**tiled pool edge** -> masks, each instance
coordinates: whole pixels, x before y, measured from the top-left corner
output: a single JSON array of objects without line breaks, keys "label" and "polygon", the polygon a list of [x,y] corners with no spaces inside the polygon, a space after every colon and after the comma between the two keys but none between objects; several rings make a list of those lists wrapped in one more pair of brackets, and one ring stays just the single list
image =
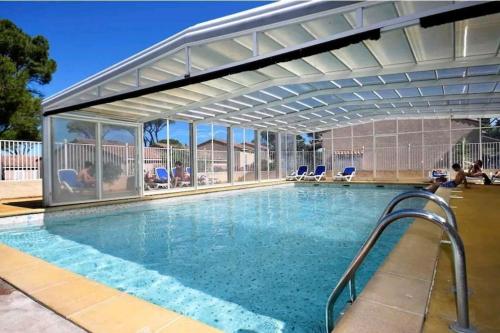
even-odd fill
[{"label": "tiled pool edge", "polygon": [[0,243],[0,278],[6,281],[36,301],[80,327],[90,332],[135,332],[188,333],[192,332],[209,333],[216,333],[220,331],[205,324],[140,299],[136,297],[98,283],[77,274],[58,267],[35,257],[4,245]]},{"label": "tiled pool edge", "polygon": [[[396,333],[403,332],[414,333],[421,332],[425,319],[439,253],[442,231],[436,226],[416,220],[408,229],[396,246],[368,283],[357,299],[340,320],[334,330],[335,333],[354,333],[373,332]],[[436,193],[448,202],[450,195],[450,191],[440,187]],[[433,203],[427,203],[425,209],[443,215],[439,207]]]}]

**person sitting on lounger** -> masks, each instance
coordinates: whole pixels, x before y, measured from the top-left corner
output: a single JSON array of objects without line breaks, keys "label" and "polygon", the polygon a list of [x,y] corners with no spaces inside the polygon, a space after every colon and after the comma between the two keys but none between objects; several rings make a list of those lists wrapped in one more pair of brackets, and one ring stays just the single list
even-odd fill
[{"label": "person sitting on lounger", "polygon": [[154,187],[155,185],[155,181],[156,177],[155,176],[151,171],[147,171],[144,176],[144,181],[146,185],[150,187]]},{"label": "person sitting on lounger", "polygon": [[91,174],[93,174],[93,163],[89,161],[85,161],[84,164],[84,168],[79,172],[78,176],[78,180],[82,183],[83,183],[84,187],[95,187],[96,181],[95,177]]},{"label": "person sitting on lounger", "polygon": [[457,187],[458,186],[463,183],[464,183],[464,187],[467,188],[466,174],[459,164],[457,163],[456,163],[452,165],[452,169],[456,172],[455,178],[452,180],[443,182],[439,177],[436,181],[436,182],[425,188],[428,190],[432,192],[436,191],[438,187],[453,188]]},{"label": "person sitting on lounger", "polygon": [[482,170],[482,168],[483,164],[481,160],[477,160],[469,169],[466,175],[466,176],[471,177],[480,177],[484,178],[484,184],[488,185],[491,184],[491,180],[489,178]]},{"label": "person sitting on lounger", "polygon": [[184,182],[189,182],[190,180],[190,174],[186,172],[185,172],[183,167],[182,162],[178,161],[175,163],[175,167],[173,171],[173,186],[176,187]]}]

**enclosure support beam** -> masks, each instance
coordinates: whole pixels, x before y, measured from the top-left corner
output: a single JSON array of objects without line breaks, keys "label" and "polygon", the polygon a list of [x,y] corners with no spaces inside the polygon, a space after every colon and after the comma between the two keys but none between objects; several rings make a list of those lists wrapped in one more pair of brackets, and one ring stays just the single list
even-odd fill
[{"label": "enclosure support beam", "polygon": [[375,126],[375,122],[376,121],[372,120],[372,134],[373,132],[372,141],[372,163],[373,175],[373,179],[376,179],[377,174],[376,173],[376,147]]},{"label": "enclosure support beam", "polygon": [[280,179],[282,178],[282,167],[281,169],[282,163],[281,157],[282,147],[282,138],[281,133],[277,132],[276,135],[276,150],[275,155],[274,157],[276,162],[275,164],[275,168],[277,168],[277,178]]},{"label": "enclosure support beam", "polygon": [[297,170],[298,166],[297,159],[297,143],[296,134],[293,134],[293,170]]},{"label": "enclosure support beam", "polygon": [[331,138],[331,161],[332,165],[331,166],[332,174],[332,178],[333,180],[335,176],[334,165],[334,139],[333,134],[334,136],[334,132],[333,127],[330,132]]},{"label": "enclosure support beam", "polygon": [[452,122],[452,118],[450,115],[449,120],[449,141],[448,166],[448,167],[450,174],[452,169],[451,167],[453,162],[452,163],[453,155],[453,151],[451,135]]},{"label": "enclosure support beam", "polygon": [[[141,147],[141,149],[135,149],[135,157],[138,162],[137,168],[135,168],[136,186],[136,190],[139,194],[140,198],[144,196],[144,178],[143,174],[144,168],[144,147],[143,140],[144,136],[143,129],[143,124],[137,125],[136,139],[135,141],[136,147]],[[127,151],[128,153],[128,146]]]},{"label": "enclosure support beam", "polygon": [[[485,161],[483,159],[483,155],[482,138],[482,120],[481,118],[477,119],[479,120],[479,159],[484,163]],[[464,167],[463,164],[462,167]]]},{"label": "enclosure support beam", "polygon": [[425,178],[425,161],[424,138],[424,119],[421,119],[421,131],[422,129],[421,136],[421,147],[422,173],[422,178]]},{"label": "enclosure support beam", "polygon": [[261,153],[260,149],[261,143],[261,131],[259,130],[255,130],[255,149],[254,147],[255,155],[255,167],[256,179],[259,183],[261,180]]},{"label": "enclosure support beam", "polygon": [[[42,152],[43,159],[41,159],[42,175],[43,201],[43,205],[46,207],[51,205],[52,200],[51,169],[52,171],[51,146],[52,142],[51,137],[51,121],[52,117],[44,117],[42,125],[42,133],[43,137]],[[0,171],[1,174],[1,168]]]},{"label": "enclosure support beam", "polygon": [[191,123],[189,125],[190,147],[190,155],[191,173],[192,171],[191,180],[191,186],[193,186],[196,190],[198,186],[198,174],[197,151],[197,129],[195,124]]},{"label": "enclosure support beam", "polygon": [[102,187],[103,182],[103,178],[102,177],[103,173],[102,152],[102,142],[101,137],[102,129],[102,125],[99,121],[97,124],[96,137],[96,163],[95,167],[96,173],[96,182],[97,196],[98,200],[102,200],[103,185]]},{"label": "enclosure support beam", "polygon": [[234,168],[235,164],[234,143],[234,132],[232,127],[228,127],[227,130],[227,143],[228,141],[227,150],[227,157],[228,155],[227,161],[228,165],[227,166],[227,172],[228,182],[232,184],[234,184]]},{"label": "enclosure support beam", "polygon": [[[166,133],[167,147],[167,169],[170,174],[171,171],[169,170],[172,170],[171,164],[172,150],[170,146],[170,121],[171,120],[167,119]],[[167,188],[170,189],[171,187],[171,182],[169,181],[167,185]],[[191,174],[192,172],[192,167],[191,169]],[[192,174],[191,177],[193,176]]]},{"label": "enclosure support beam", "polygon": [[399,156],[399,121],[400,120],[396,119],[396,179],[399,180],[399,167],[400,169],[399,163],[400,165]]}]

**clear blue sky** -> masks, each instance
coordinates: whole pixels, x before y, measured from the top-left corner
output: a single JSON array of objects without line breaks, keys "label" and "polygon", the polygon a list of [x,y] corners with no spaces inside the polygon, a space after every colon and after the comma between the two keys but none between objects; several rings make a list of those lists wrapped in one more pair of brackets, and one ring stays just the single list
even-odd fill
[{"label": "clear blue sky", "polygon": [[56,3],[42,2],[0,3],[0,18],[10,20],[30,35],[43,35],[50,41],[50,56],[56,60],[58,67],[51,83],[38,89],[47,97],[57,92],[182,30],[192,25],[259,6],[266,2],[245,2],[82,2]]}]

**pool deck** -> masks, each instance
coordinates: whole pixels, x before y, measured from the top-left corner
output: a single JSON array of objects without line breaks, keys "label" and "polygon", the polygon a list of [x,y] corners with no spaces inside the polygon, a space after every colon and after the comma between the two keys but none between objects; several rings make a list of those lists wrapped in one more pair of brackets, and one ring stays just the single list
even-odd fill
[{"label": "pool deck", "polygon": [[28,332],[47,333],[57,332],[60,333],[84,333],[85,331],[79,327],[61,317],[52,311],[41,305],[0,279],[0,331],[12,333],[24,333]]},{"label": "pool deck", "polygon": [[[346,312],[334,330],[335,333],[385,333],[414,332],[435,333],[450,332],[449,325],[456,320],[456,313],[451,247],[447,244],[440,244],[441,232],[436,226],[420,223],[417,219],[408,230],[380,268],[375,274],[354,303]],[[441,196],[450,198],[450,204],[456,215],[460,234],[463,240],[466,252],[469,289],[469,304],[471,323],[478,332],[500,333],[500,284],[500,225],[499,212],[500,186],[471,185],[469,189],[438,190]],[[433,204],[425,208],[442,214]]]},{"label": "pool deck", "polygon": [[[458,221],[459,232],[462,237],[466,252],[469,294],[470,321],[478,332],[500,333],[500,327],[500,185],[475,186],[462,192],[454,192],[450,202]],[[451,262],[450,246],[442,245],[437,267],[436,275],[430,300],[430,304],[423,330],[424,333],[435,333],[446,332],[449,323],[456,320],[455,299],[453,291],[453,268]]]},{"label": "pool deck", "polygon": [[[446,332],[451,321],[455,320],[455,301],[452,293],[450,255],[447,245],[439,245],[443,233],[435,226],[415,221],[352,306],[345,312],[334,332],[385,332]],[[89,331],[97,332],[220,332],[214,328],[60,268],[25,253],[0,244],[0,277],[27,295],[71,322]],[[469,283],[472,293],[470,302],[472,324],[482,332],[500,332],[500,319],[497,314],[500,304],[500,289],[497,283],[500,279],[500,241],[500,222],[498,218],[498,200],[500,196],[500,186],[473,186],[469,189],[450,190],[440,189],[438,194],[444,197],[451,197],[451,204],[457,215],[461,234],[465,243],[468,261]],[[196,191],[195,194],[262,186],[261,182],[255,186],[210,188]],[[23,214],[66,209],[70,207],[58,207],[45,209],[34,206],[25,208]],[[194,194],[192,190],[147,197],[152,199]],[[440,212],[432,203],[425,208]],[[285,182],[272,182],[264,185],[277,185]],[[437,266],[436,280],[432,279]],[[22,204],[26,206],[26,200],[19,199]],[[83,205],[75,205],[70,208],[79,208]],[[20,214],[13,210],[12,215]]]},{"label": "pool deck", "polygon": [[4,245],[0,244],[0,277],[21,291],[69,321],[91,332],[117,332],[124,333],[129,332],[188,333],[197,332],[210,333],[221,332],[216,329],[194,320],[104,285],[90,280],[82,276],[57,267],[47,262]]}]

